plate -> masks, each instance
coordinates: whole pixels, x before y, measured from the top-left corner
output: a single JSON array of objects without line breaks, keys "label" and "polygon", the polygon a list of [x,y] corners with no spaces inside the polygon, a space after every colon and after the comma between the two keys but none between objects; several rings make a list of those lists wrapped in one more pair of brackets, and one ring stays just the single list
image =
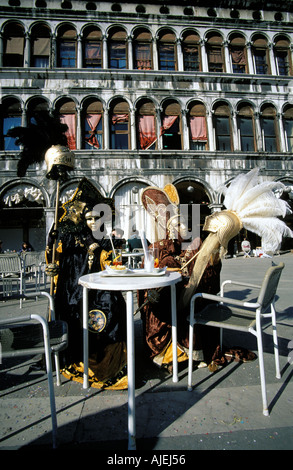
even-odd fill
[{"label": "plate", "polygon": [[[126,274],[129,270],[126,266],[121,266],[121,269],[114,268],[108,265],[106,265],[106,272],[109,274],[114,275],[118,275],[118,276]],[[105,272],[104,270],[103,272]]]},{"label": "plate", "polygon": [[161,276],[165,275],[167,267],[161,268],[154,268],[154,271],[150,272],[148,272],[144,269],[129,269],[127,268],[124,270],[119,271],[111,269],[109,266],[106,266],[106,270],[100,272],[100,275],[104,277],[105,276],[120,276],[122,275],[126,277],[138,277]]}]

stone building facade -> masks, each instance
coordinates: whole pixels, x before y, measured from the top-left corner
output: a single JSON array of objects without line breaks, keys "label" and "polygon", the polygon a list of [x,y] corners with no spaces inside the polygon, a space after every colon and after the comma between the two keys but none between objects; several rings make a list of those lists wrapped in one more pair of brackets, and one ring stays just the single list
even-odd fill
[{"label": "stone building facade", "polygon": [[[162,187],[169,182],[175,184],[183,204],[200,204],[202,221],[207,214],[222,207],[223,188],[238,174],[259,166],[263,179],[285,182],[288,191],[280,195],[292,204],[293,194],[292,158],[293,140],[293,7],[289,1],[274,1],[268,2],[247,0],[146,2],[90,2],[78,0],[0,0],[1,13],[0,24],[1,119],[0,128],[0,237],[4,243],[3,249],[18,249],[25,238],[37,249],[43,249],[54,216],[56,184],[46,178],[46,163],[30,166],[24,178],[17,177],[17,162],[19,149],[7,133],[9,128],[28,124],[35,110],[45,109],[57,114],[68,126],[68,143],[75,155],[77,165],[61,188],[61,203],[66,201],[84,175],[105,195],[113,197],[119,202],[120,213],[115,223],[123,228],[127,238],[133,225],[145,224],[148,237],[153,237],[140,206],[140,190],[147,185]],[[253,243],[260,245],[260,240],[254,239]]]}]

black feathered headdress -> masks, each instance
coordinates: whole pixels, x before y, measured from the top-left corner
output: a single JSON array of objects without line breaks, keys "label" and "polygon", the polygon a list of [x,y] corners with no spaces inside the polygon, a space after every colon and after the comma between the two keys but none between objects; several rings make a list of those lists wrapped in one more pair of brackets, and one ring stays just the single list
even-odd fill
[{"label": "black feathered headdress", "polygon": [[74,168],[74,154],[68,150],[67,138],[65,134],[67,130],[67,125],[62,123],[58,117],[52,116],[48,111],[41,111],[35,113],[32,120],[27,127],[16,127],[9,130],[8,135],[16,139],[16,144],[23,147],[20,154],[20,158],[18,162],[17,173],[19,177],[25,176],[27,170],[30,165],[34,163],[41,163],[46,160],[48,170],[47,177],[54,180],[63,179],[67,176],[67,171]]}]

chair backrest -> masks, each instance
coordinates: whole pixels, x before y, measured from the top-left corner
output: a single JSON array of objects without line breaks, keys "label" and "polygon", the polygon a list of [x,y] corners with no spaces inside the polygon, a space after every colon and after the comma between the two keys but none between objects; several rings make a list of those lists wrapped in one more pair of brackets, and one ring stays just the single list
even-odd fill
[{"label": "chair backrest", "polygon": [[39,264],[45,262],[45,251],[31,251],[33,252],[29,252],[25,253],[24,258],[24,263],[25,267],[34,266],[39,266]]},{"label": "chair backrest", "polygon": [[21,272],[22,269],[21,264],[21,260],[18,254],[0,254],[0,272],[1,274],[12,273],[16,273]]},{"label": "chair backrest", "polygon": [[258,298],[258,301],[261,306],[262,311],[266,311],[269,306],[274,300],[276,293],[281,274],[284,267],[284,263],[281,263],[277,266],[273,266],[268,269],[263,280],[262,284]]}]

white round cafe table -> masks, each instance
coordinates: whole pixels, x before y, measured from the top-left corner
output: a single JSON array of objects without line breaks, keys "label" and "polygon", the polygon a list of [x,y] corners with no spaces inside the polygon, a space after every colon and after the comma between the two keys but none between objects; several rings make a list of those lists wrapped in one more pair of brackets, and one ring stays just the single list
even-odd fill
[{"label": "white round cafe table", "polygon": [[127,337],[127,364],[128,386],[128,450],[136,450],[136,428],[135,405],[135,358],[134,335],[134,311],[133,292],[140,290],[152,289],[169,286],[171,287],[171,310],[172,332],[173,358],[173,381],[178,383],[177,343],[177,323],[176,300],[176,285],[181,279],[181,274],[177,272],[167,272],[163,275],[149,276],[129,276],[127,275],[105,276],[104,271],[99,273],[94,273],[83,276],[79,279],[79,284],[83,286],[83,349],[84,373],[83,388],[88,388],[89,384],[88,379],[88,290],[91,289],[117,291],[126,291]]}]

